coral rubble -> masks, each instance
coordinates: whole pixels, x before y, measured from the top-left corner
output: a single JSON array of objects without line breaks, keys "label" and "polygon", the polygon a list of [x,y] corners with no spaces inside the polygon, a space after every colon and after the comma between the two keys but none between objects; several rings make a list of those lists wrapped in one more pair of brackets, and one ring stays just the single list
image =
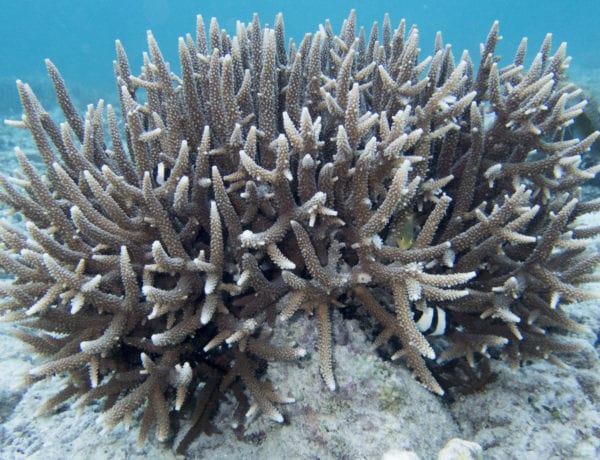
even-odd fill
[{"label": "coral rubble", "polygon": [[492,356],[505,358],[513,367],[532,356],[556,359],[552,352],[577,350],[577,343],[561,337],[561,330],[582,330],[560,307],[596,296],[577,285],[597,279],[591,274],[600,256],[586,248],[600,228],[575,228],[576,217],[600,210],[600,201],[581,202],[579,189],[600,167],[580,168],[581,158],[599,136],[597,131],[582,139],[569,139],[564,131],[586,106],[577,88],[563,79],[569,62],[564,43],[551,55],[551,35],[547,36],[528,69],[524,65],[527,43],[523,39],[511,64],[501,68],[494,53],[499,36],[495,23],[482,47],[477,71],[466,51],[457,60],[438,34],[431,57],[420,58],[418,29],[407,30],[403,20],[393,32],[388,17],[373,26],[368,39],[352,11],[337,36],[328,24],[286,48],[282,15],[277,16],[274,28],[262,28],[256,15],[249,25],[238,23],[235,37],[222,32],[214,18],[206,35],[204,21],[198,16],[196,35],[179,39],[180,75],[174,75],[150,32],[141,76],[132,76],[124,48],[117,42],[116,76],[121,111],[100,101],[80,117],[55,66],[46,62],[66,123],[53,122],[27,84],[17,82],[25,116],[12,124],[30,130],[46,169],[39,172],[17,147],[16,154],[22,170],[12,177],[0,176],[0,199],[20,218],[0,221],[0,266],[14,278],[0,283],[2,318],[19,323],[16,335],[49,359],[29,371],[28,382],[67,373],[66,386],[40,408],[42,412],[74,397],[80,406],[97,399],[105,401],[101,420],[108,429],[141,413],[140,441],[154,428],[160,441],[170,437],[171,421],[181,413],[188,431],[178,439],[180,452],[201,432],[210,432],[210,416],[227,393],[238,401],[237,417],[260,411],[278,423],[284,420],[279,404],[294,401],[271,386],[265,362],[301,359],[307,351],[274,338],[276,330],[292,326],[299,309],[315,316],[320,372],[327,387],[335,390],[331,310],[342,308],[378,333],[374,344],[392,349],[392,359],[401,358],[428,390],[443,395],[432,361],[464,360],[473,367]]}]

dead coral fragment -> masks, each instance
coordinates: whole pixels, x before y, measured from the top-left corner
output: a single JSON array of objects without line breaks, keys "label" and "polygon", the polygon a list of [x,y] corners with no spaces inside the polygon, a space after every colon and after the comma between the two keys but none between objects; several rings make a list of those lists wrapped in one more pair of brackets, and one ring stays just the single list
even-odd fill
[{"label": "dead coral fragment", "polygon": [[493,52],[499,38],[497,22],[491,29],[477,67],[466,52],[457,60],[438,35],[432,57],[421,58],[418,30],[401,23],[393,35],[386,16],[383,36],[356,37],[356,18],[353,11],[337,37],[328,26],[286,50],[281,15],[274,29],[261,27],[257,15],[249,26],[239,24],[235,38],[221,32],[213,19],[207,41],[203,17],[198,17],[196,40],[189,35],[179,41],[181,76],[173,75],[151,33],[141,75],[133,77],[122,45],[117,41],[116,75],[121,110],[106,106],[109,146],[105,145],[104,102],[89,106],[81,118],[56,67],[46,63],[67,122],[57,126],[26,83],[17,82],[24,112],[23,121],[10,123],[30,130],[46,170],[40,173],[19,149],[15,149],[22,171],[14,177],[0,176],[0,199],[25,222],[25,229],[0,221],[0,266],[14,278],[0,283],[2,318],[20,321],[18,336],[49,359],[29,371],[28,382],[66,373],[66,387],[41,408],[46,410],[74,396],[81,406],[96,398],[106,402],[100,420],[107,430],[141,413],[140,442],[155,424],[159,441],[171,436],[170,419],[181,415],[188,430],[177,448],[181,453],[200,432],[210,433],[210,418],[227,391],[238,400],[237,424],[259,412],[279,423],[285,419],[279,404],[294,402],[274,389],[264,368],[267,361],[299,360],[308,352],[294,344],[278,344],[277,330],[292,322],[299,309],[316,317],[320,372],[327,388],[336,389],[332,309],[350,306],[347,316],[370,317],[380,330],[374,345],[391,344],[393,360],[401,358],[425,387],[440,395],[444,390],[428,366],[432,359],[459,360],[472,366],[496,355],[516,365],[525,358],[576,349],[556,337],[559,329],[583,330],[561,310],[563,305],[593,297],[577,285],[591,280],[600,256],[587,248],[600,227],[576,229],[575,218],[600,209],[599,202],[581,203],[578,188],[600,168],[581,169],[581,157],[599,137],[595,131],[582,140],[566,138],[566,128],[586,105],[575,86],[562,81],[569,61],[562,44],[552,56],[549,35],[528,69],[524,68],[524,43],[513,62],[502,68]]}]

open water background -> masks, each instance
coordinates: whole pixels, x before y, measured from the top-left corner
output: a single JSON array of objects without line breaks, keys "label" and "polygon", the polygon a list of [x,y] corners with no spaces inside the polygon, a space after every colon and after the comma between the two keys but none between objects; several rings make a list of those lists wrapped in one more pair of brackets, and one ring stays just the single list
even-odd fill
[{"label": "open water background", "polygon": [[504,38],[498,47],[504,66],[511,61],[521,37],[529,37],[529,58],[533,56],[546,33],[553,32],[555,49],[561,41],[567,41],[569,54],[574,58],[573,72],[600,72],[600,0],[506,0],[352,1],[337,1],[312,0],[243,2],[231,0],[204,1],[196,0],[52,0],[0,0],[0,113],[20,113],[14,82],[18,78],[30,82],[43,100],[49,98],[44,58],[50,58],[57,65],[75,95],[84,104],[100,97],[112,100],[116,92],[113,78],[114,40],[120,38],[126,49],[133,69],[136,74],[142,62],[142,53],[146,48],[146,29],[152,29],[164,54],[172,63],[172,69],[178,73],[177,38],[188,32],[195,34],[195,16],[202,13],[208,29],[211,17],[217,17],[220,27],[234,34],[236,21],[251,22],[253,12],[258,12],[262,24],[272,24],[276,13],[283,12],[287,35],[299,43],[306,32],[314,32],[326,18],[330,19],[336,34],[351,8],[357,9],[358,24],[364,26],[368,35],[373,21],[381,21],[385,12],[389,12],[393,29],[403,17],[408,25],[417,24],[420,30],[422,57],[430,54],[436,32],[442,30],[445,43],[452,43],[457,58],[464,48],[469,50],[475,63],[479,58],[479,45],[485,38],[493,21],[500,20],[500,32]]}]

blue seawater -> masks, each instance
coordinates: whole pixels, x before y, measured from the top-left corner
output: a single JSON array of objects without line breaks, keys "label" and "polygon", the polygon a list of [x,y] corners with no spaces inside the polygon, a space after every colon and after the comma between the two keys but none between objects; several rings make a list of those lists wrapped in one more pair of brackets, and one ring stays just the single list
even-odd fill
[{"label": "blue seawater", "polygon": [[253,12],[258,12],[262,24],[271,24],[278,11],[284,14],[286,33],[298,43],[306,32],[313,32],[328,18],[337,32],[352,7],[357,10],[359,25],[363,25],[368,33],[373,21],[381,21],[385,12],[389,13],[394,28],[403,17],[408,25],[417,24],[420,29],[422,56],[430,55],[436,31],[443,31],[444,42],[452,44],[457,58],[464,48],[469,50],[474,61],[479,61],[479,47],[494,20],[500,20],[500,31],[504,38],[498,49],[504,65],[509,63],[522,36],[529,37],[529,57],[533,56],[546,32],[553,32],[554,48],[562,41],[569,42],[568,52],[574,58],[572,71],[583,75],[600,70],[600,1],[596,0],[495,0],[395,1],[373,0],[366,2],[343,0],[330,1],[312,0],[243,2],[232,0],[108,0],[92,1],[56,0],[50,1],[21,0],[12,2],[2,1],[0,20],[0,113],[20,112],[14,82],[18,78],[28,82],[37,90],[47,85],[44,59],[49,58],[57,65],[75,96],[80,95],[82,104],[101,97],[112,99],[116,92],[113,78],[114,40],[121,39],[135,72],[139,69],[146,46],[146,29],[152,29],[174,70],[178,71],[177,52],[177,38],[188,32],[195,33],[195,15],[202,14],[208,27],[211,16],[217,17],[220,27],[234,34],[236,21],[251,22]]}]

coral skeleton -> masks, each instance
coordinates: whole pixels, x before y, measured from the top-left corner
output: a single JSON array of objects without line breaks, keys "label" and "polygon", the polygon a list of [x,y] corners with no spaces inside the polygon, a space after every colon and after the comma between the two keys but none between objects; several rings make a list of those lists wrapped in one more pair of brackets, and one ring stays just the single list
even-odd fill
[{"label": "coral skeleton", "polygon": [[[419,31],[402,20],[394,31],[387,15],[366,34],[351,11],[337,36],[328,22],[298,43],[285,41],[283,17],[277,16],[273,28],[261,26],[257,15],[230,37],[213,18],[207,31],[201,15],[197,19],[197,35],[179,39],[179,74],[172,71],[151,32],[140,76],[133,76],[123,47],[117,40],[115,70],[120,108],[99,102],[80,115],[56,66],[46,62],[65,121],[59,124],[50,117],[27,83],[16,82],[23,106],[23,120],[8,122],[30,131],[44,166],[39,170],[20,149],[14,149],[21,171],[0,176],[0,198],[12,215],[0,221],[0,265],[10,277],[1,282],[0,315],[17,324],[16,335],[47,358],[27,373],[29,384],[61,373],[65,386],[40,408],[41,413],[69,400],[79,407],[100,399],[104,405],[100,421],[107,430],[138,417],[140,443],[154,430],[159,441],[175,436],[173,419],[181,418],[176,449],[182,453],[201,432],[211,433],[211,418],[224,398],[234,398],[247,417],[259,411],[276,422],[284,421],[281,404],[295,401],[272,386],[266,362],[299,360],[316,350],[323,383],[331,390],[337,389],[334,357],[333,310],[344,308],[344,318],[356,318],[375,336],[374,344],[405,364],[427,389],[442,396],[445,390],[436,375],[436,364],[455,359],[475,367],[490,359],[505,359],[513,368],[533,357],[557,359],[554,353],[579,349],[564,333],[586,329],[568,317],[563,306],[598,297],[579,285],[596,280],[593,271],[600,259],[590,244],[600,228],[577,228],[577,217],[600,210],[600,200],[581,202],[580,186],[600,170],[598,166],[583,168],[581,159],[598,137],[598,131],[583,139],[569,138],[566,129],[587,105],[579,89],[565,78],[569,62],[563,43],[553,53],[550,34],[526,67],[526,40],[522,40],[513,62],[502,68],[494,51],[500,36],[497,22],[490,29],[477,66],[466,51],[457,58],[437,34],[431,56],[420,56]],[[311,317],[319,336],[312,351],[273,338],[304,313]]]}]

